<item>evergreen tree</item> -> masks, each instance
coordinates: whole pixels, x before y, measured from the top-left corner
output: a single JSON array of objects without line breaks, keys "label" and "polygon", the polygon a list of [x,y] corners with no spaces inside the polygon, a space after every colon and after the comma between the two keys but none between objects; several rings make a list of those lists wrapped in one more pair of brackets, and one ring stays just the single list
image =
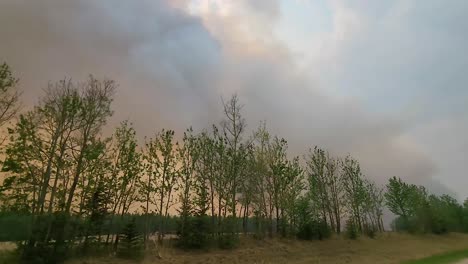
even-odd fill
[{"label": "evergreen tree", "polygon": [[119,235],[120,241],[117,252],[117,256],[122,258],[133,259],[137,259],[143,257],[143,242],[142,237],[138,231],[136,225],[135,218],[132,218],[125,226],[123,230],[122,234]]}]

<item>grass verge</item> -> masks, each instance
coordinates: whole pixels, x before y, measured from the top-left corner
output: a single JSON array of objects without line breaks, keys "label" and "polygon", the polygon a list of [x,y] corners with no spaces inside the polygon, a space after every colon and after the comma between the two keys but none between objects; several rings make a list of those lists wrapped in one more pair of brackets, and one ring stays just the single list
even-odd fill
[{"label": "grass verge", "polygon": [[8,250],[0,250],[0,264],[6,264],[17,263],[19,262],[19,258],[16,251],[12,250],[6,251]]},{"label": "grass verge", "polygon": [[403,264],[444,264],[455,263],[458,261],[468,258],[468,249],[463,250],[453,251],[441,254],[434,255],[426,258],[415,260],[414,260],[403,262]]}]

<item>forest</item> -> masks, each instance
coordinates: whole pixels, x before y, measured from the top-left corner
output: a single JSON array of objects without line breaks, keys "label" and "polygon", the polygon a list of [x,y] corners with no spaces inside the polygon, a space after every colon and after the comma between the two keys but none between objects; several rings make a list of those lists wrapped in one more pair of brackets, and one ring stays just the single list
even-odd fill
[{"label": "forest", "polygon": [[429,194],[427,188],[403,181],[404,175],[392,177],[381,187],[363,173],[359,161],[350,154],[343,157],[334,156],[320,146],[308,146],[308,150],[301,156],[289,156],[287,140],[269,132],[266,122],[262,122],[257,128],[249,130],[242,111],[243,105],[238,96],[234,95],[220,104],[224,120],[213,120],[213,125],[198,132],[189,127],[186,131],[161,130],[142,140],[134,129],[130,120],[123,120],[110,136],[105,136],[103,130],[113,113],[112,104],[117,87],[115,81],[92,77],[77,83],[67,79],[49,83],[37,104],[27,109],[21,106],[21,82],[5,62],[0,67],[0,125],[4,131],[1,143],[0,208],[0,241],[15,241],[19,261],[25,263],[61,263],[75,255],[111,254],[121,258],[141,259],[148,248],[156,249],[171,245],[188,251],[214,248],[231,249],[238,246],[243,236],[249,236],[261,240],[276,238],[294,238],[300,240],[324,240],[332,236],[343,236],[352,241],[362,235],[375,239],[379,233],[390,231],[382,219],[388,210],[394,217],[390,230],[415,234],[431,233],[441,235],[451,232],[468,232],[468,202],[461,204],[454,196]]}]

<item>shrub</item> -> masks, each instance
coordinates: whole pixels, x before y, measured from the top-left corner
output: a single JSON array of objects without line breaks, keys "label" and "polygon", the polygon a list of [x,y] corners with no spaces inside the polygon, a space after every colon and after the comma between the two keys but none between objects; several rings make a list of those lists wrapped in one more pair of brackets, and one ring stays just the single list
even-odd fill
[{"label": "shrub", "polygon": [[208,247],[210,244],[210,239],[209,235],[211,234],[209,219],[205,216],[198,216],[196,217],[188,217],[183,221],[179,222],[178,233],[179,239],[177,245],[182,248],[189,249],[202,249]]},{"label": "shrub", "polygon": [[264,219],[262,216],[260,211],[258,210],[257,209],[254,213],[254,220],[253,218],[254,227],[255,233],[254,231],[253,237],[256,239],[262,240],[265,238],[268,225],[268,220]]},{"label": "shrub", "polygon": [[443,219],[439,217],[434,217],[436,218],[432,220],[431,225],[431,229],[432,233],[437,234],[439,235],[448,233],[448,230],[446,221]]},{"label": "shrub", "polygon": [[410,224],[408,220],[402,217],[396,217],[392,222],[391,226],[393,231],[401,232],[402,231],[408,231],[411,229]]},{"label": "shrub", "polygon": [[365,235],[372,239],[376,237],[376,228],[372,225],[366,224],[365,223],[364,228]]},{"label": "shrub", "polygon": [[120,241],[117,252],[117,256],[122,258],[131,259],[140,259],[143,255],[143,246],[142,239],[141,235],[137,232],[136,228],[135,219],[133,218],[125,227],[122,234],[121,234],[119,239]]},{"label": "shrub", "polygon": [[354,222],[351,218],[347,220],[346,225],[346,236],[349,240],[350,239],[354,240],[358,238],[358,232],[357,227]]},{"label": "shrub", "polygon": [[229,216],[222,221],[221,229],[221,233],[219,235],[218,240],[218,244],[219,248],[224,249],[231,249],[237,247],[239,243],[239,238],[236,218]]},{"label": "shrub", "polygon": [[227,233],[225,234],[221,234],[218,238],[218,244],[219,248],[224,249],[232,249],[237,247],[239,243],[239,237],[237,234],[233,233]]},{"label": "shrub", "polygon": [[27,263],[39,264],[54,263],[60,263],[70,256],[69,249],[70,245],[64,238],[67,231],[64,227],[67,219],[66,215],[62,213],[55,213],[52,215],[46,215],[38,216],[34,222],[29,239],[35,243],[28,242],[24,244],[19,243],[18,248],[18,252],[20,253],[22,262]]},{"label": "shrub", "polygon": [[25,245],[17,249],[21,252],[21,263],[42,264],[62,263],[66,259],[67,255],[67,247],[58,247],[51,244],[49,245],[43,243],[39,243],[33,247],[28,245]]},{"label": "shrub", "polygon": [[447,220],[443,218],[435,213],[427,214],[421,214],[404,219],[403,217],[399,217],[395,219],[392,225],[395,231],[406,231],[410,233],[423,233],[444,234],[449,232],[449,226]]},{"label": "shrub", "polygon": [[322,240],[330,237],[331,234],[331,230],[325,221],[321,221],[311,220],[299,226],[299,229],[296,235],[298,239],[307,240]]}]

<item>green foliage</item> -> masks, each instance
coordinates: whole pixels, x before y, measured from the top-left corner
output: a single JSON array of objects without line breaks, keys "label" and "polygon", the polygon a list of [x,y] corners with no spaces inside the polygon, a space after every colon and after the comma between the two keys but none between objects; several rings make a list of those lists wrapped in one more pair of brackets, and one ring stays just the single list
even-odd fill
[{"label": "green foliage", "polygon": [[[252,234],[261,239],[267,236],[293,236],[305,240],[326,239],[334,232],[340,233],[342,219],[346,218],[346,236],[354,240],[361,234],[373,237],[383,229],[382,214],[384,202],[398,218],[394,222],[395,229],[401,231],[442,234],[453,231],[468,231],[468,202],[461,206],[453,197],[429,195],[423,187],[406,183],[395,177],[389,180],[386,193],[363,174],[359,162],[349,155],[345,158],[333,157],[325,150],[315,147],[307,154],[304,167],[299,157],[289,157],[287,139],[270,134],[263,123],[250,139],[245,138],[246,123],[241,113],[242,106],[236,96],[223,103],[224,117],[219,129],[214,125],[212,131],[195,132],[190,128],[184,134],[182,141],[177,142],[174,130],[163,129],[153,138],[146,141],[144,150],[140,150],[135,129],[129,121],[122,122],[110,139],[102,137],[101,131],[112,111],[111,106],[114,82],[106,80],[100,82],[91,76],[87,82],[78,85],[66,79],[50,85],[39,104],[19,117],[18,121],[9,131],[9,139],[1,172],[4,176],[0,188],[0,240],[22,241],[19,252],[27,263],[57,263],[76,253],[89,253],[96,248],[114,251],[122,258],[140,258],[143,254],[143,241],[147,242],[151,233],[158,232],[159,243],[163,243],[164,234],[178,232],[177,246],[186,249],[202,249],[214,245],[224,249],[235,248],[239,243],[240,233]],[[12,104],[18,95],[13,89],[17,82],[6,64],[0,66],[0,90]],[[0,125],[7,121],[15,111],[15,107],[4,111],[0,101],[0,113],[9,113],[0,117]],[[137,202],[142,206],[143,216],[132,210]],[[175,205],[178,216],[169,215]]]},{"label": "green foliage", "polygon": [[377,231],[375,226],[369,224],[365,224],[364,227],[364,233],[367,237],[371,238],[375,238],[376,236]]},{"label": "green foliage", "polygon": [[462,206],[461,217],[462,227],[462,231],[464,232],[468,232],[468,199],[465,199],[465,200]]},{"label": "green foliage", "polygon": [[178,241],[177,245],[182,248],[187,249],[202,249],[206,248],[210,246],[212,241],[211,232],[210,220],[208,216],[197,216],[193,217],[188,217],[184,223],[179,222],[178,232]]},{"label": "green foliage", "polygon": [[19,97],[19,92],[15,89],[18,83],[18,79],[14,77],[11,69],[8,64],[2,63],[0,66],[0,99],[1,97],[0,104],[0,126],[4,124],[11,119],[12,119],[18,110],[17,104]]},{"label": "green foliage", "polygon": [[359,234],[358,233],[358,228],[353,219],[351,218],[349,218],[346,222],[346,236],[348,239],[355,240],[357,239]]},{"label": "green foliage", "polygon": [[387,192],[385,196],[387,204],[390,210],[399,216],[393,222],[392,227],[397,231],[407,231],[413,233],[425,233],[444,234],[450,232],[458,232],[466,230],[465,221],[464,207],[458,203],[455,199],[447,195],[440,196],[432,195],[428,195],[424,187],[414,185],[410,185],[395,177],[392,177],[387,185]]},{"label": "green foliage", "polygon": [[119,246],[117,252],[117,256],[121,258],[130,259],[139,259],[143,257],[143,245],[142,238],[136,227],[135,219],[134,218],[129,222],[128,222],[124,229],[122,234],[120,236],[120,241]]},{"label": "green foliage", "polygon": [[224,249],[229,249],[236,248],[239,244],[240,241],[238,231],[238,223],[237,218],[235,218],[231,216],[229,216],[222,220],[223,221],[222,225],[222,229],[220,234],[218,234],[218,244],[219,248]]},{"label": "green foliage", "polygon": [[219,248],[224,249],[232,249],[238,247],[240,240],[239,235],[237,234],[229,233],[225,233],[218,236],[218,244]]},{"label": "green foliage", "polygon": [[299,229],[296,235],[298,239],[305,240],[322,240],[330,237],[331,235],[331,230],[330,228],[325,221],[310,220],[310,221],[304,223],[299,226]]},{"label": "green foliage", "polygon": [[348,209],[350,221],[352,221],[353,233],[355,229],[359,234],[365,232],[364,225],[375,225],[371,228],[382,229],[381,219],[382,217],[382,203],[381,190],[373,183],[366,179],[362,173],[359,162],[350,156],[347,156],[342,163],[342,171],[343,169],[342,179],[346,208]]},{"label": "green foliage", "polygon": [[405,217],[409,217],[414,211],[414,201],[413,199],[416,194],[417,190],[414,185],[410,185],[402,181],[400,178],[392,177],[389,181],[387,185],[387,191],[385,194],[386,204],[391,212],[399,216]]},{"label": "green foliage", "polygon": [[24,245],[18,248],[21,253],[21,263],[42,264],[51,264],[60,263],[64,261],[66,252],[63,250],[55,251],[51,245],[39,244],[33,247],[29,245]]},{"label": "green foliage", "polygon": [[151,203],[156,207],[156,211],[159,216],[161,221],[158,224],[158,241],[162,243],[166,227],[166,223],[165,219],[169,216],[169,209],[174,203],[174,193],[178,190],[178,186],[177,182],[180,175],[176,169],[177,159],[177,152],[174,146],[177,145],[174,138],[175,131],[162,129],[153,139],[149,139],[146,145],[144,156],[146,171],[150,180],[149,183],[144,187],[148,191],[146,194],[147,203]]},{"label": "green foliage", "polygon": [[262,217],[261,216],[259,211],[258,210],[254,212],[253,222],[254,224],[254,233],[253,235],[255,239],[257,239],[261,240],[265,238],[268,224],[268,220]]},{"label": "green foliage", "polygon": [[435,255],[425,258],[416,260],[412,260],[404,262],[402,263],[405,264],[442,264],[457,263],[457,261],[460,261],[464,259],[468,258],[468,250],[457,250],[459,251],[454,251]]},{"label": "green foliage", "polygon": [[89,211],[89,224],[91,229],[93,233],[99,231],[102,226],[106,216],[108,212],[107,204],[109,203],[109,198],[108,194],[104,188],[104,185],[101,181],[98,186],[90,198],[87,206]]},{"label": "green foliage", "polygon": [[408,219],[400,217],[397,217],[393,219],[390,226],[391,226],[392,231],[400,232],[401,231],[405,231],[409,230],[409,223]]},{"label": "green foliage", "polygon": [[104,183],[100,182],[94,192],[89,199],[86,205],[87,221],[82,227],[84,235],[83,250],[84,254],[88,252],[91,244],[94,244],[93,251],[96,251],[99,246],[100,236],[103,230],[105,220],[108,214],[108,210],[107,206],[110,201],[108,192],[105,188]]},{"label": "green foliage", "polygon": [[13,75],[11,70],[8,64],[4,63],[3,62],[0,66],[0,90],[5,91],[12,87],[13,87],[18,83],[18,79],[16,79]]},{"label": "green foliage", "polygon": [[18,253],[19,253],[18,250],[13,251],[7,250],[0,250],[0,264],[7,264],[20,263],[21,259]]},{"label": "green foliage", "polygon": [[31,231],[31,224],[33,217],[32,215],[27,213],[9,212],[0,212],[0,241],[20,241],[27,240],[30,235]]}]

